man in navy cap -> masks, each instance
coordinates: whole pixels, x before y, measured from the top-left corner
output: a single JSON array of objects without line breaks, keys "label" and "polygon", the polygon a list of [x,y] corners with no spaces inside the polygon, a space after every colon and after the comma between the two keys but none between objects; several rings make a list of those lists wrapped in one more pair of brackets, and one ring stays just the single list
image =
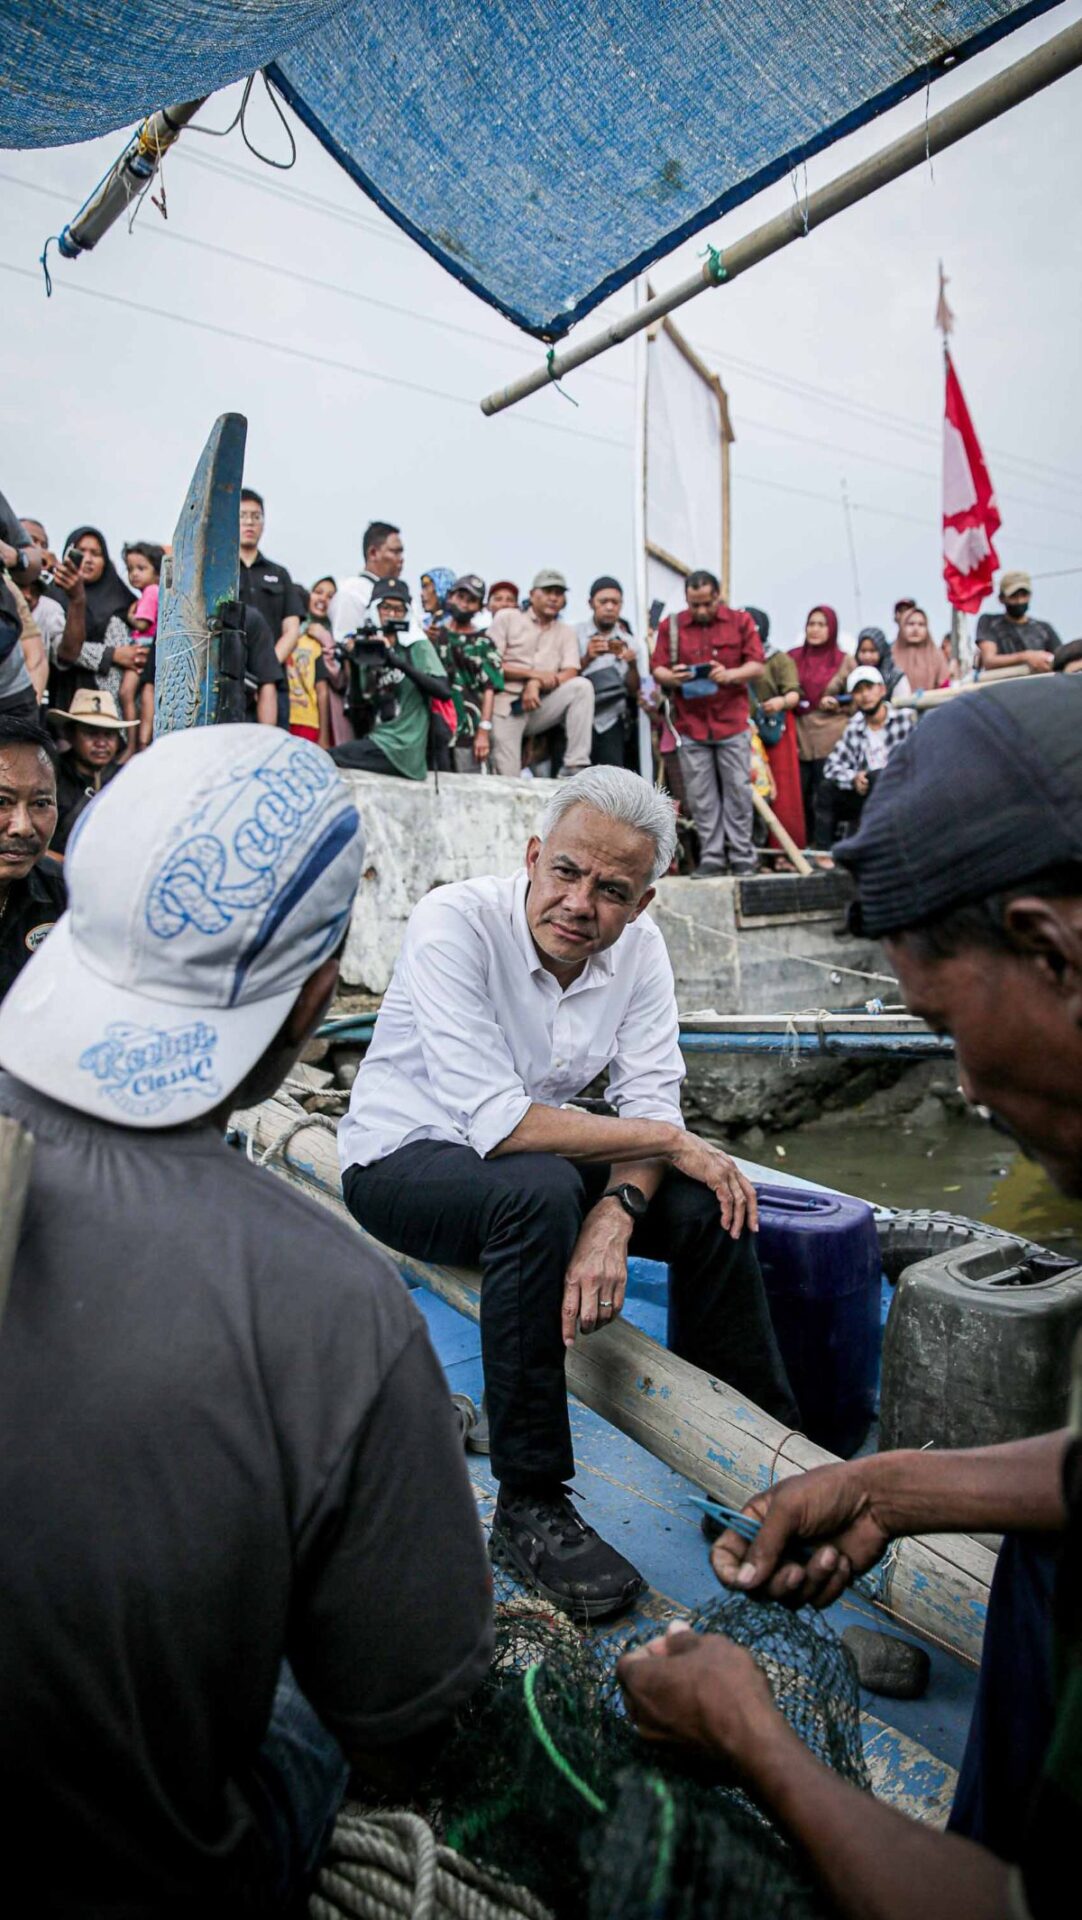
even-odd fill
[{"label": "man in navy cap", "polygon": [[[1069,1911],[1082,1806],[1082,1343],[1076,1351],[1071,1424],[1060,1431],[1003,1446],[951,1453],[891,1452],[794,1476],[749,1502],[745,1511],[762,1525],[752,1544],[727,1531],[714,1546],[714,1567],[725,1586],[798,1605],[828,1606],[902,1536],[953,1531],[1006,1533],[992,1588],[977,1702],[948,1834],[908,1821],[820,1765],[783,1721],[751,1656],[719,1637],[677,1633],[620,1662],[620,1675],[634,1720],[646,1736],[688,1740],[724,1757],[808,1859],[838,1916],[939,1920],[1048,1920]],[[910,1009],[955,1040],[962,1089],[987,1107],[1064,1193],[1082,1197],[1082,690],[1050,678],[994,685],[928,716],[898,748],[867,804],[858,835],[838,845],[835,856],[857,876],[861,928],[884,939]]]}]

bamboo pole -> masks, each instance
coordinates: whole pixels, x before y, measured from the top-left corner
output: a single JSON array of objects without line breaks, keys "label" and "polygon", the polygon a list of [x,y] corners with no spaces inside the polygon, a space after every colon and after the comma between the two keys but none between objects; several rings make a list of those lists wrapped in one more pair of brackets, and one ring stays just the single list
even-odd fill
[{"label": "bamboo pole", "polygon": [[918,692],[893,700],[890,705],[896,709],[922,711],[949,703],[958,696],[980,692],[1003,681],[1021,682],[1042,680],[1044,676],[1023,665],[990,670],[977,680],[965,681],[946,687]]},{"label": "bamboo pole", "polygon": [[[797,1433],[791,1433],[730,1387],[670,1353],[621,1317],[588,1337],[580,1335],[567,1358],[567,1384],[577,1398],[715,1498],[739,1506],[774,1480],[834,1462],[833,1457]],[[899,1541],[876,1577],[873,1602],[894,1618],[938,1640],[975,1662],[979,1657],[994,1555],[966,1535],[943,1535]],[[419,1261],[383,1247],[354,1223],[342,1201],[335,1140],[318,1120],[300,1127],[269,1162],[276,1172],[350,1224],[367,1244],[386,1254],[395,1267],[472,1320],[480,1318],[480,1274],[472,1270]],[[232,1119],[258,1152],[270,1149],[306,1116],[291,1102],[278,1097]]]},{"label": "bamboo pole", "polygon": [[805,877],[813,874],[813,868],[765,799],[752,781],[751,788],[753,805],[793,864],[798,874]]},{"label": "bamboo pole", "polygon": [[609,350],[712,287],[729,282],[850,207],[1082,65],[1082,22],[1078,22],[879,151],[812,193],[805,203],[792,205],[724,250],[724,256],[713,250],[694,274],[583,341],[551,356],[551,361],[481,399],[483,414],[495,415]]}]

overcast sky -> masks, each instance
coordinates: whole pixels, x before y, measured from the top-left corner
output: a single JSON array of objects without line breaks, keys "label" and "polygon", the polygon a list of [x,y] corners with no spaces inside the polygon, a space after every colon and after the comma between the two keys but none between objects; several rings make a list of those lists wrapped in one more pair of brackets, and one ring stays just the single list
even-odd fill
[{"label": "overcast sky", "polygon": [[[122,134],[74,148],[0,153],[1,264],[5,374],[0,390],[0,486],[17,510],[43,517],[55,544],[80,520],[101,523],[109,539],[169,539],[196,458],[217,413],[236,409],[249,417],[247,480],[267,496],[266,550],[301,578],[357,570],[361,527],[376,515],[402,524],[411,578],[432,564],[527,580],[541,564],[566,570],[576,617],[595,572],[632,578],[633,348],[620,348],[569,382],[579,409],[551,390],[493,421],[479,414],[479,396],[536,363],[541,349],[464,289],[386,221],[298,124],[296,168],[284,175],[259,166],[239,142],[185,136],[165,165],[169,224],[147,203],[130,238],[121,225],[78,263],[53,262],[54,298],[46,302],[37,261],[45,235],[67,222],[124,143]],[[954,355],[1001,502],[1001,561],[1035,573],[1035,606],[1068,638],[1082,633],[1082,203],[1082,73],[1075,74],[738,280],[686,307],[677,320],[727,383],[734,425],[734,599],[767,607],[784,644],[792,644],[813,601],[834,603],[845,627],[888,622],[894,598],[911,593],[946,627],[940,553],[941,351],[933,323],[938,258],[944,258],[957,320]],[[1072,0],[935,86],[932,110],[1080,17],[1082,0]],[[912,100],[810,165],[811,189],[924,117],[924,100]],[[785,204],[793,184],[771,190],[708,230],[723,247]],[[652,269],[663,289],[694,267],[701,238]],[[249,126],[277,154],[283,137],[261,105]],[[841,503],[843,480],[850,496],[860,604]],[[212,100],[202,119],[223,126],[236,92]],[[632,304],[628,290],[581,326],[585,330]]]}]

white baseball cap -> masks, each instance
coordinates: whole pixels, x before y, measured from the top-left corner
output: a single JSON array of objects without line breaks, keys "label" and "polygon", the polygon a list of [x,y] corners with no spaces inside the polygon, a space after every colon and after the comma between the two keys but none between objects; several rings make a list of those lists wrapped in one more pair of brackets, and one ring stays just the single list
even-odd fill
[{"label": "white baseball cap", "polygon": [[161,1129],[191,1121],[213,1110],[236,1088],[276,1035],[305,981],[337,947],[347,923],[363,864],[364,836],[351,797],[329,757],[312,744],[268,726],[228,725],[168,734],[138,756],[99,794],[76,824],[65,859],[70,906],[16,979],[0,1006],[0,1065],[62,1103],[119,1125]]},{"label": "white baseball cap", "polygon": [[862,665],[850,672],[847,678],[846,684],[847,692],[852,693],[860,684],[874,684],[885,685],[884,678],[878,668]]}]

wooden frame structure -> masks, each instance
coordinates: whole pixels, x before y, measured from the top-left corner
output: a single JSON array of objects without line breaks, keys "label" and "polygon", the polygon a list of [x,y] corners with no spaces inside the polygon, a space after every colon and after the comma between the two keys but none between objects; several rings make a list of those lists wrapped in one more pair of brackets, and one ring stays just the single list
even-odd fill
[{"label": "wooden frame structure", "polygon": [[[717,405],[719,429],[721,522],[720,533],[720,575],[722,599],[728,604],[731,587],[731,463],[730,450],[735,438],[726,390],[719,376],[709,368],[671,319],[665,316],[647,334],[647,352],[659,333],[664,333],[687,364],[710,391]],[[692,570],[697,561],[675,555],[649,538],[647,519],[648,439],[644,418],[642,438],[642,456],[639,482],[641,491],[644,554],[684,577]],[[647,408],[649,363],[647,358],[641,404]],[[647,284],[647,295],[652,298],[652,290]]]}]

